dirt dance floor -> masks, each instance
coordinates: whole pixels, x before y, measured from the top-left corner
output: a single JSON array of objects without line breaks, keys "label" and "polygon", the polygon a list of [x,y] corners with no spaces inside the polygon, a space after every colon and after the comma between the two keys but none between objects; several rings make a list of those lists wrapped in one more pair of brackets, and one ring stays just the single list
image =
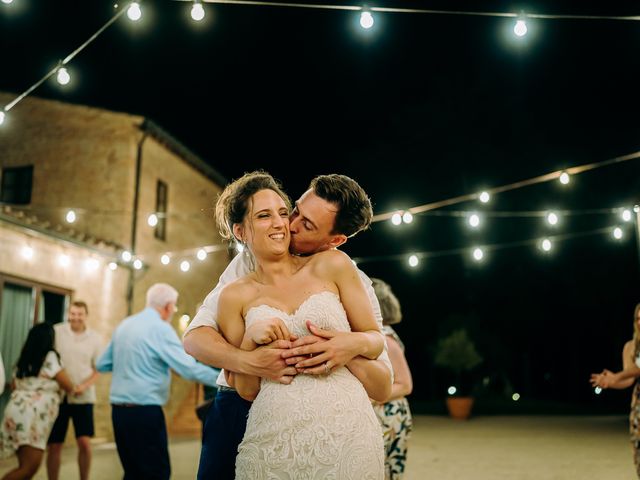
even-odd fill
[{"label": "dirt dance floor", "polygon": [[[554,416],[498,416],[478,417],[466,422],[453,421],[446,417],[430,416],[416,416],[405,480],[456,480],[463,479],[486,480],[589,480],[630,480],[636,478],[627,433],[627,418],[619,416],[580,417]],[[191,438],[173,438],[170,445],[173,479],[195,479],[199,452],[199,440]],[[123,477],[114,444],[95,445],[91,479],[111,480]],[[61,478],[67,480],[78,479],[75,446],[64,449]],[[15,462],[7,460],[0,462],[0,473],[6,472]],[[43,465],[35,478],[41,480],[47,479]]]}]

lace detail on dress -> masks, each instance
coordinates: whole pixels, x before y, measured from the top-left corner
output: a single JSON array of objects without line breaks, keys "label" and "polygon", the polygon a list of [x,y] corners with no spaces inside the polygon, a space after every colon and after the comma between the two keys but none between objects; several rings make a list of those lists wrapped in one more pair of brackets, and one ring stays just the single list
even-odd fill
[{"label": "lace detail on dress", "polygon": [[[344,366],[325,376],[297,375],[289,386],[262,379],[261,389],[249,412],[246,432],[236,460],[236,479],[310,480],[314,479],[341,480],[383,479],[384,475],[383,442],[381,428],[362,384]],[[300,337],[308,335],[306,319],[324,329],[343,331],[351,330],[346,315],[338,296],[332,292],[325,291],[309,296],[291,316],[274,307],[263,305],[251,308],[246,315],[247,326],[257,319],[272,316],[281,318],[292,333]]]}]

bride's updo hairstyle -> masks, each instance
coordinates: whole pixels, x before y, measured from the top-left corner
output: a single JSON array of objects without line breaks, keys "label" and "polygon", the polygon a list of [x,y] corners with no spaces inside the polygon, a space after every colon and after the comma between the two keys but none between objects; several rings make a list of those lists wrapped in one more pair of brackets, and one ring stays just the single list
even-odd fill
[{"label": "bride's updo hairstyle", "polygon": [[270,174],[261,170],[246,173],[241,177],[228,184],[218,198],[215,209],[216,221],[220,234],[223,239],[230,240],[234,238],[233,231],[233,224],[242,224],[246,216],[250,212],[251,206],[251,200],[254,194],[262,190],[268,189],[273,191],[281,197],[290,211],[291,209],[291,201],[282,188],[278,181],[273,178]]}]

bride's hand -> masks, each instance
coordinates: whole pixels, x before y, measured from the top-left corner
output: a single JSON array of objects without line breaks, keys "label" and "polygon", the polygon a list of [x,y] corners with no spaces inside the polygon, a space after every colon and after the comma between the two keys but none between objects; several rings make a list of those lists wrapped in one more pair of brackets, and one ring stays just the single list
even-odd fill
[{"label": "bride's hand", "polygon": [[343,366],[359,354],[360,346],[354,332],[343,332],[324,330],[307,321],[307,325],[312,335],[305,336],[293,343],[290,350],[283,352],[283,357],[289,366],[294,364],[299,373],[316,374],[326,374],[338,367]]},{"label": "bride's hand", "polygon": [[267,319],[259,320],[253,323],[245,332],[245,338],[249,338],[258,345],[262,345],[270,343],[276,340],[296,341],[297,337],[291,334],[281,318],[273,317]]}]

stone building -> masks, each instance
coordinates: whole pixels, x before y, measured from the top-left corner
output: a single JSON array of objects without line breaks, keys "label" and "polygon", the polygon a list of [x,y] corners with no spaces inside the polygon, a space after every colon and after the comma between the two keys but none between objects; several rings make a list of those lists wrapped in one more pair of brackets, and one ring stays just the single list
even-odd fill
[{"label": "stone building", "polygon": [[[115,328],[124,317],[143,308],[146,289],[155,282],[168,282],[180,291],[179,310],[172,320],[179,335],[228,262],[231,254],[217,234],[213,219],[213,204],[226,181],[210,166],[150,120],[139,116],[30,97],[13,109],[0,132],[0,350],[8,371],[14,365],[29,328],[37,321],[55,322],[66,321],[66,310],[71,300],[85,300],[89,306],[89,325],[103,335],[106,343]],[[98,403],[96,407],[96,437],[112,438],[108,394],[110,375],[102,375],[98,383]],[[174,376],[171,398],[166,410],[169,427],[174,414],[194,387],[191,383]],[[0,104],[5,104],[15,96],[0,93]],[[202,261],[195,256],[201,248],[208,254]],[[153,228],[147,220],[154,213],[158,221]],[[161,262],[161,256],[166,254],[170,261],[166,265]],[[131,253],[132,259],[126,262],[127,252]]]}]

